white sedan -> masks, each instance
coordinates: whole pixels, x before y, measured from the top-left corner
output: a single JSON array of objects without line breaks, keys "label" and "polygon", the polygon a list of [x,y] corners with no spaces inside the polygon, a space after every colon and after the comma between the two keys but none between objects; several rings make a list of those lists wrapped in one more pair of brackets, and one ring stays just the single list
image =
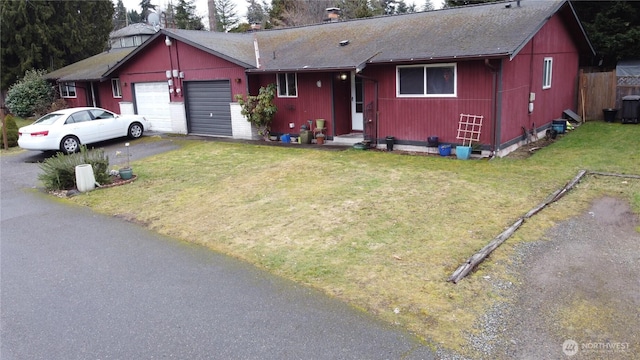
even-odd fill
[{"label": "white sedan", "polygon": [[32,124],[19,129],[18,146],[24,149],[45,151],[58,150],[66,154],[79,151],[81,144],[88,144],[115,138],[127,136],[133,139],[142,137],[143,133],[151,128],[151,124],[141,115],[119,115],[101,108],[91,107],[78,107],[59,110],[48,114],[38,119]]}]

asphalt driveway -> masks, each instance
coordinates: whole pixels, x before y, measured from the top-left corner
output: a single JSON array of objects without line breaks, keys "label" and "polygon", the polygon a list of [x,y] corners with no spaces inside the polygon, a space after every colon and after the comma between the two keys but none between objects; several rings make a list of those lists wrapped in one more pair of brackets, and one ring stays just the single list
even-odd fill
[{"label": "asphalt driveway", "polygon": [[[433,352],[412,335],[390,326],[323,294],[263,272],[249,265],[200,247],[160,236],[136,225],[122,220],[93,213],[88,209],[66,204],[37,189],[38,162],[44,155],[35,151],[0,156],[1,201],[0,254],[1,337],[0,354],[1,359],[148,359],[155,358],[212,359],[434,359]],[[132,144],[131,153],[137,158],[174,148],[170,138],[161,141]],[[124,140],[105,144],[110,153],[123,146]]]}]

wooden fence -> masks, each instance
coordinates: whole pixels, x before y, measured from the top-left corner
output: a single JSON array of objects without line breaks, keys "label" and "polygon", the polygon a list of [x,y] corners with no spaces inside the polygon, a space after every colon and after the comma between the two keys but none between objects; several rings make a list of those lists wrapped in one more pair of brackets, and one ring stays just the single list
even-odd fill
[{"label": "wooden fence", "polygon": [[603,120],[603,109],[610,108],[622,109],[622,97],[629,95],[640,95],[640,78],[636,77],[617,77],[615,70],[607,72],[586,72],[582,69],[580,72],[578,88],[578,113],[585,121],[592,120]]}]

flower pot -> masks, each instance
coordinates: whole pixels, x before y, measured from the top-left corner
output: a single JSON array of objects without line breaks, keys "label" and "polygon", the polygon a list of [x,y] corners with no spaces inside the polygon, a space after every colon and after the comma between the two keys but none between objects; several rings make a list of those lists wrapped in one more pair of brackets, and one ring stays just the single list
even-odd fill
[{"label": "flower pot", "polygon": [[325,119],[316,119],[316,127],[319,129],[323,129],[325,126]]},{"label": "flower pot", "polygon": [[456,155],[458,159],[460,159],[465,160],[470,158],[470,155],[472,150],[471,146],[456,146]]},{"label": "flower pot", "polygon": [[289,143],[291,139],[290,136],[290,134],[283,134],[282,136],[281,134],[280,140],[281,138],[281,142],[285,143]]},{"label": "flower pot", "polygon": [[319,146],[320,145],[324,144],[325,138],[324,136],[320,136],[316,137],[316,142]]},{"label": "flower pot", "polygon": [[451,145],[449,144],[442,144],[438,146],[440,156],[447,156],[451,155]]},{"label": "flower pot", "polygon": [[428,145],[426,146],[431,147],[437,147],[439,144],[439,140],[438,136],[431,136],[427,138]]},{"label": "flower pot", "polygon": [[305,144],[311,144],[312,140],[312,132],[308,130],[304,130],[300,132],[300,143]]},{"label": "flower pot", "polygon": [[123,168],[119,170],[119,174],[122,180],[128,180],[132,178],[133,177],[133,173],[132,168]]}]

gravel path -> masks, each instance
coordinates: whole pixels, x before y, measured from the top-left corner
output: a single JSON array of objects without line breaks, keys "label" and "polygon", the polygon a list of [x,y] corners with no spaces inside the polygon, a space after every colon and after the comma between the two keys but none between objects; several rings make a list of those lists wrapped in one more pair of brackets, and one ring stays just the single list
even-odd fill
[{"label": "gravel path", "polygon": [[559,224],[548,232],[540,241],[521,245],[518,249],[513,270],[519,280],[517,284],[494,283],[493,287],[498,287],[510,294],[511,301],[498,304],[482,321],[480,334],[470,338],[473,347],[487,359],[639,359],[640,353],[640,235],[636,229],[640,222],[625,201],[608,197],[596,200],[587,213]]}]

